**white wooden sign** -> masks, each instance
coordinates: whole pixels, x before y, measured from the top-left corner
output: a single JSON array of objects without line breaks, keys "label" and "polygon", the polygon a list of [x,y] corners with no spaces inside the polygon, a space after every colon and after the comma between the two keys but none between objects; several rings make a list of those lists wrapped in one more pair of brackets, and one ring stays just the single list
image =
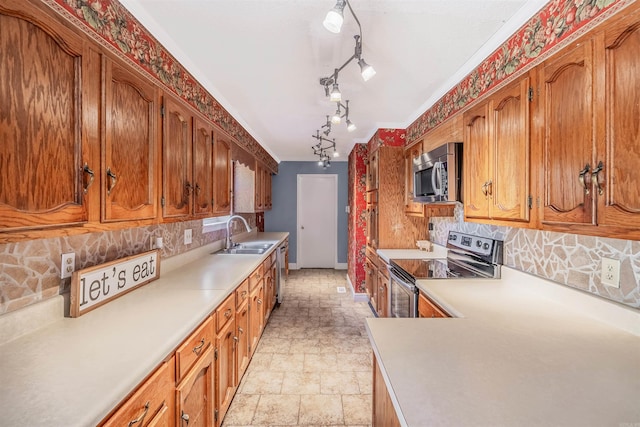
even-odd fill
[{"label": "white wooden sign", "polygon": [[116,260],[103,264],[76,271],[72,274],[71,287],[71,296],[70,313],[71,317],[78,317],[136,288],[146,284],[160,277],[160,259],[158,249]]}]

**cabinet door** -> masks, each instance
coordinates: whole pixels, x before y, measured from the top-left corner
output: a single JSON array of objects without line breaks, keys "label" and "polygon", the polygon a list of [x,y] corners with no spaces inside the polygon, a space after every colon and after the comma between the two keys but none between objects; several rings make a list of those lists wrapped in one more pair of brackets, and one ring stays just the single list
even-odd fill
[{"label": "cabinet door", "polygon": [[373,390],[372,425],[374,427],[399,427],[400,423],[387,388],[377,360],[374,355],[373,362]]},{"label": "cabinet door", "polygon": [[264,211],[264,177],[263,168],[261,164],[256,161],[255,182],[255,204],[256,212]]},{"label": "cabinet door", "polygon": [[192,170],[191,156],[192,148],[192,135],[191,116],[186,106],[166,96],[164,102],[163,148],[163,218],[178,218],[187,217],[191,214]]},{"label": "cabinet door", "polygon": [[156,156],[156,117],[158,110],[155,87],[126,69],[105,58],[103,62],[104,84],[103,133],[104,157],[102,167],[102,221],[134,220],[155,218],[157,214],[157,199],[155,162]]},{"label": "cabinet door", "polygon": [[422,151],[422,141],[412,146],[404,153],[405,183],[405,212],[407,215],[419,217],[425,217],[425,213],[424,204],[413,202],[414,192],[414,182],[413,159],[419,156]]},{"label": "cabinet door", "polygon": [[464,210],[466,218],[489,218],[488,203],[488,195],[491,190],[492,182],[489,168],[490,164],[489,149],[489,122],[488,103],[484,103],[465,112],[463,118],[465,126],[464,145]]},{"label": "cabinet door", "polygon": [[262,279],[259,284],[251,291],[249,320],[250,322],[249,336],[250,342],[250,355],[253,355],[256,349],[264,324],[263,284]]},{"label": "cabinet door", "polygon": [[266,167],[264,170],[265,175],[264,178],[264,186],[265,204],[264,209],[268,210],[272,209],[272,176],[270,171]]},{"label": "cabinet door", "polygon": [[236,351],[236,377],[238,384],[245,373],[249,363],[249,303],[244,303],[236,312],[236,337],[238,337]]},{"label": "cabinet door", "polygon": [[234,395],[237,385],[235,374],[236,371],[235,364],[236,337],[235,332],[235,319],[231,319],[218,334],[216,340],[216,355],[215,359],[216,369],[216,405],[218,420],[222,420],[224,417]]},{"label": "cabinet door", "polygon": [[593,63],[592,42],[589,40],[569,48],[562,53],[545,62],[542,68],[542,99],[544,107],[543,142],[543,206],[542,219],[543,223],[595,224],[593,191],[591,191],[591,169],[594,165],[593,151],[595,146],[595,117],[593,105]]},{"label": "cabinet door", "polygon": [[176,425],[182,427],[210,427],[214,425],[214,412],[213,408],[214,396],[214,372],[213,347],[209,346],[198,362],[176,389],[176,403],[177,407],[176,420]]},{"label": "cabinet door", "polygon": [[597,176],[597,182],[594,182],[594,191],[599,192],[598,184],[603,190],[598,196],[598,224],[603,225],[611,225],[636,228],[640,227],[640,193],[637,186],[640,181],[640,168],[637,163],[640,158],[640,107],[638,101],[640,97],[640,29],[640,10],[625,16],[608,25],[604,33],[604,70],[606,82],[605,99],[607,124],[606,129],[605,147],[600,147],[596,167],[602,160],[604,168]]},{"label": "cabinet door", "polygon": [[528,199],[530,194],[529,187],[529,157],[530,153],[529,136],[529,104],[528,93],[530,85],[529,78],[525,78],[505,88],[492,97],[490,103],[491,120],[490,127],[491,131],[489,177],[493,177],[493,183],[489,187],[490,213],[491,219],[497,219],[523,221],[529,221],[529,212]]},{"label": "cabinet door", "polygon": [[213,131],[212,126],[197,118],[194,118],[193,131],[193,203],[193,215],[207,217],[212,215],[213,211]]},{"label": "cabinet door", "polygon": [[367,294],[372,301],[373,297],[373,287],[375,286],[374,279],[376,276],[374,271],[375,267],[371,261],[367,257],[365,260],[365,286]]},{"label": "cabinet door", "polygon": [[[0,5],[0,75],[3,83],[0,90],[0,231],[25,228],[80,223],[86,222],[88,214],[83,192],[83,166],[88,158],[81,136],[83,108],[82,99],[83,63],[83,46],[82,41],[55,21],[31,21],[27,16],[40,13],[26,2],[17,7],[21,10],[7,11]],[[94,169],[98,165],[88,165]]]},{"label": "cabinet door", "polygon": [[378,189],[378,153],[379,152],[375,151],[371,153],[370,152],[367,164],[366,177],[366,190],[369,191]]},{"label": "cabinet door", "polygon": [[229,215],[231,211],[231,145],[227,140],[217,135],[214,144],[214,209],[213,213],[217,215]]},{"label": "cabinet door", "polygon": [[380,317],[388,317],[388,279],[384,276],[385,268],[386,267],[382,266],[378,269],[377,280],[377,303],[376,305],[379,318]]}]

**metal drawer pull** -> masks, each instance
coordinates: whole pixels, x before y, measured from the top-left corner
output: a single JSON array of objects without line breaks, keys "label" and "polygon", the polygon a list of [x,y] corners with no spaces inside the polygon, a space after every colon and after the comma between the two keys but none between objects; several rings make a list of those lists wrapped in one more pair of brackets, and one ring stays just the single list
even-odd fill
[{"label": "metal drawer pull", "polygon": [[244,332],[243,328],[238,327],[240,328],[238,328],[239,333],[243,334]]},{"label": "metal drawer pull", "polygon": [[144,407],[144,410],[142,414],[137,418],[133,420],[132,420],[128,423],[128,427],[130,427],[136,424],[137,423],[141,423],[144,419],[147,414],[149,409],[150,403],[151,402],[147,401]]},{"label": "metal drawer pull", "polygon": [[241,296],[243,299],[246,298],[247,294],[247,291],[243,291],[241,294]]},{"label": "metal drawer pull", "polygon": [[197,182],[195,185],[195,194],[198,195],[200,194],[201,190],[201,188]]},{"label": "metal drawer pull", "polygon": [[257,302],[258,304],[262,304],[262,300],[260,299],[258,299]]},{"label": "metal drawer pull", "polygon": [[604,192],[599,179],[599,174],[603,169],[604,166],[602,161],[600,161],[597,166],[592,172],[592,178],[595,183],[595,185],[599,195],[603,195]]},{"label": "metal drawer pull", "polygon": [[590,190],[588,185],[585,181],[585,176],[589,171],[590,167],[591,166],[587,163],[583,169],[579,172],[579,181],[584,190],[584,192],[585,196],[590,194]]},{"label": "metal drawer pull", "polygon": [[117,177],[115,173],[109,168],[107,168],[106,174],[110,180],[110,184],[108,188],[107,189],[107,195],[110,195],[117,183]]},{"label": "metal drawer pull", "polygon": [[189,423],[190,418],[188,414],[183,411],[182,412],[181,419],[185,421],[186,421],[186,425],[190,424]]},{"label": "metal drawer pull", "polygon": [[233,339],[236,343],[240,340],[239,339],[237,336],[234,336]]},{"label": "metal drawer pull", "polygon": [[192,351],[197,355],[199,354],[199,353],[202,349],[205,344],[205,340],[206,339],[202,338],[200,343],[198,346],[194,347]]},{"label": "metal drawer pull", "polygon": [[231,309],[227,309],[224,314],[225,317],[228,318],[231,316]]},{"label": "metal drawer pull", "polygon": [[85,163],[83,167],[83,172],[89,175],[90,176],[89,181],[85,187],[83,189],[84,194],[87,194],[89,187],[93,184],[95,176],[94,171],[90,169],[87,163]]}]

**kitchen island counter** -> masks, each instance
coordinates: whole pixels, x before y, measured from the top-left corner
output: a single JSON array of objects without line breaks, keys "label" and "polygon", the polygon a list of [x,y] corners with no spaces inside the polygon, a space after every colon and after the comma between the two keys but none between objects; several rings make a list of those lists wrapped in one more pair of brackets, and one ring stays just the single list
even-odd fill
[{"label": "kitchen island counter", "polygon": [[502,280],[427,280],[418,282],[419,288],[456,317],[429,319],[367,319],[367,328],[374,352],[401,425],[408,426],[446,425],[537,426],[623,426],[640,424],[640,337],[637,329],[640,325],[640,315],[637,310],[626,308],[560,285],[539,283],[539,279],[504,267]]}]

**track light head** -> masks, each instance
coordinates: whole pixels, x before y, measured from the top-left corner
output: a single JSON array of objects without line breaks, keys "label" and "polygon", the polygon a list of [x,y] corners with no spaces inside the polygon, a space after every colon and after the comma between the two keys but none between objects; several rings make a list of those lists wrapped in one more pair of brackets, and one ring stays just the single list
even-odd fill
[{"label": "track light head", "polygon": [[344,20],[343,12],[346,4],[346,0],[338,0],[336,4],[327,14],[323,22],[323,26],[329,31],[333,33],[339,33]]},{"label": "track light head", "polygon": [[357,128],[355,124],[348,119],[346,121],[347,126],[347,130],[348,132],[352,132],[356,130]]},{"label": "track light head", "polygon": [[376,72],[372,66],[366,63],[364,59],[360,58],[358,61],[358,63],[361,69],[361,74],[364,81],[367,81],[373,77],[376,73]]},{"label": "track light head", "polygon": [[339,102],[342,100],[341,95],[338,84],[334,82],[330,95],[330,101],[333,102]]}]

